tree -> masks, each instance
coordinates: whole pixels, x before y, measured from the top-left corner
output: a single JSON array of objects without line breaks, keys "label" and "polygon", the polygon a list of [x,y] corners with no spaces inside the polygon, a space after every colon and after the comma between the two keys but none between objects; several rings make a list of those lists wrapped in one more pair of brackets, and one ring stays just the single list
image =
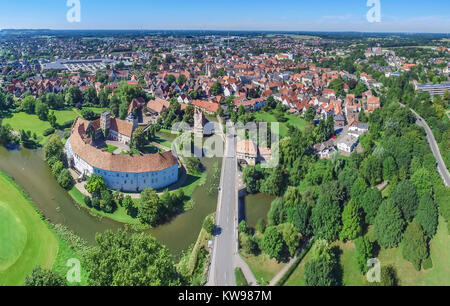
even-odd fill
[{"label": "tree", "polygon": [[71,106],[75,106],[80,107],[83,103],[83,94],[80,89],[79,87],[69,87],[66,92],[65,97],[65,101],[67,105]]},{"label": "tree", "polygon": [[396,271],[394,267],[390,266],[383,266],[381,269],[381,281],[379,285],[382,286],[386,286],[390,287],[397,286],[398,284],[398,279]]},{"label": "tree", "polygon": [[186,76],[184,74],[180,74],[177,80],[177,84],[180,85],[180,86],[185,84],[187,80]]},{"label": "tree", "polygon": [[291,256],[294,256],[296,251],[299,247],[302,236],[301,235],[296,229],[293,224],[289,223],[285,223],[278,226],[279,231],[282,233],[283,240]]},{"label": "tree", "polygon": [[309,259],[305,266],[305,281],[307,286],[336,286],[340,284],[339,278],[337,274],[338,264],[336,257],[332,252],[327,242],[319,239],[312,248],[310,252],[311,254]]},{"label": "tree", "polygon": [[208,216],[204,221],[203,225],[203,229],[205,229],[207,233],[212,234],[214,233],[215,228],[215,224],[213,218]]},{"label": "tree", "polygon": [[31,274],[25,276],[24,286],[29,286],[41,286],[39,287],[46,286],[50,287],[61,286],[67,286],[67,284],[63,276],[62,276],[57,273],[50,270],[45,270],[38,266],[33,269]]},{"label": "tree", "polygon": [[315,114],[314,109],[313,107],[308,107],[308,108],[305,114],[305,119],[309,122],[313,122],[314,118],[315,118]]},{"label": "tree", "polygon": [[21,103],[21,109],[25,112],[29,114],[34,114],[35,112],[36,106],[36,99],[32,96],[28,96],[24,98]]},{"label": "tree", "polygon": [[363,202],[365,193],[366,193],[368,187],[364,179],[360,177],[358,177],[354,182],[351,188],[351,199],[355,201],[358,206],[362,207]]},{"label": "tree", "polygon": [[365,215],[365,222],[368,224],[373,224],[379,208],[382,202],[382,195],[378,188],[370,188],[365,193],[362,201],[361,206],[364,211]]},{"label": "tree", "polygon": [[284,247],[284,244],[282,234],[278,231],[276,226],[271,226],[266,229],[263,238],[261,242],[261,250],[272,258],[279,259],[281,255],[281,253]]},{"label": "tree", "polygon": [[199,158],[195,157],[190,157],[192,158],[185,158],[183,159],[184,165],[185,165],[188,172],[188,173],[193,174],[197,174],[201,173],[201,163]]},{"label": "tree", "polygon": [[383,179],[386,180],[390,180],[395,176],[397,171],[397,167],[394,158],[391,156],[389,156],[383,160]]},{"label": "tree", "polygon": [[239,223],[238,228],[239,233],[248,234],[250,233],[250,231],[248,227],[247,222],[244,220],[243,220]]},{"label": "tree", "polygon": [[62,160],[64,155],[63,150],[64,146],[60,139],[57,135],[53,135],[47,143],[44,148],[44,152],[45,158],[48,162],[51,158],[54,158],[58,160]]},{"label": "tree", "polygon": [[56,128],[57,128],[57,120],[56,116],[53,111],[48,114],[48,120],[51,126],[51,127]]},{"label": "tree", "polygon": [[360,172],[366,181],[366,182],[372,186],[376,184],[381,182],[382,178],[382,165],[380,160],[377,156],[373,155],[371,155],[368,157],[362,162]]},{"label": "tree", "polygon": [[170,85],[171,85],[176,82],[176,79],[174,75],[170,74],[169,74],[167,78],[167,84]]},{"label": "tree", "polygon": [[410,221],[414,218],[418,205],[418,198],[416,188],[414,184],[410,181],[406,180],[400,182],[397,186],[392,196],[394,202],[401,210],[406,221]]},{"label": "tree", "polygon": [[419,168],[411,177],[411,181],[416,187],[418,196],[420,197],[426,194],[431,194],[433,190],[433,181],[431,173],[425,168]]},{"label": "tree", "polygon": [[143,151],[147,142],[147,136],[143,128],[139,127],[133,132],[132,143],[132,147],[137,150],[139,151]]},{"label": "tree", "polygon": [[345,207],[343,211],[342,217],[342,221],[343,227],[340,233],[340,239],[343,240],[350,239],[348,240],[353,240],[360,236],[362,232],[362,219],[358,207],[354,201],[350,199],[350,201]]},{"label": "tree", "polygon": [[266,228],[266,222],[263,218],[259,218],[255,226],[255,230],[260,233],[263,234]]},{"label": "tree", "polygon": [[111,191],[107,189],[106,189],[101,192],[100,205],[100,209],[105,212],[108,213],[113,213],[117,208],[116,204],[115,202]]},{"label": "tree", "polygon": [[357,256],[357,266],[361,273],[365,273],[367,272],[369,268],[367,265],[368,260],[372,258],[374,254],[374,249],[373,245],[370,241],[366,236],[358,237],[355,241],[355,245]]},{"label": "tree", "polygon": [[436,204],[433,200],[430,194],[424,194],[420,199],[415,219],[422,227],[424,231],[429,238],[432,238],[436,233],[437,228],[438,224],[438,219],[439,215],[438,212],[438,208]]},{"label": "tree", "polygon": [[314,236],[331,241],[337,240],[342,227],[341,220],[341,210],[338,204],[330,201],[325,196],[321,195],[318,200],[316,206],[312,209],[311,220],[311,225],[313,230]]},{"label": "tree", "polygon": [[96,246],[91,249],[86,256],[86,264],[89,274],[89,285],[94,286],[177,286],[182,285],[180,277],[176,269],[171,256],[167,248],[159,243],[157,240],[148,234],[143,233],[137,234],[131,234],[121,230],[114,232],[109,230],[101,234],[96,234]]},{"label": "tree", "polygon": [[161,216],[161,211],[162,207],[161,202],[155,190],[151,189],[152,188],[148,188],[141,192],[141,197],[138,203],[138,217],[141,222],[145,224],[148,224],[152,226],[156,225],[158,223]]},{"label": "tree", "polygon": [[429,257],[427,239],[421,225],[416,222],[411,222],[408,226],[404,234],[402,249],[403,258],[411,262],[414,266],[417,271],[420,271],[422,261]]},{"label": "tree", "polygon": [[35,112],[39,119],[43,121],[47,121],[48,120],[48,116],[49,110],[48,106],[38,99],[37,101],[36,99]]},{"label": "tree", "polygon": [[282,198],[276,198],[276,199],[272,201],[270,209],[267,215],[268,217],[268,222],[269,226],[275,226],[280,224],[284,222],[285,218],[285,213],[283,205],[283,201]]},{"label": "tree", "polygon": [[92,176],[88,178],[86,186],[86,190],[95,197],[100,197],[103,190],[106,190],[107,186],[102,176],[97,174],[93,174]]},{"label": "tree", "polygon": [[250,235],[243,235],[241,240],[242,246],[244,250],[247,254],[251,254],[256,255],[258,254],[260,250],[259,249],[258,244],[255,237],[254,237]]},{"label": "tree", "polygon": [[261,181],[264,177],[264,173],[260,169],[259,167],[252,166],[248,166],[244,168],[243,173],[243,181],[245,182],[246,186],[247,192],[251,194],[258,193],[260,190],[261,184],[260,186]]},{"label": "tree", "polygon": [[285,184],[285,180],[286,176],[283,171],[281,167],[276,167],[278,168],[272,169],[272,170],[267,178],[262,182],[261,187],[261,192],[267,193],[267,194],[275,196],[281,196],[286,188]]},{"label": "tree", "polygon": [[93,87],[88,87],[84,92],[84,102],[93,105],[98,105],[99,103],[99,98],[98,98],[96,89]]},{"label": "tree", "polygon": [[126,209],[128,215],[132,216],[134,219],[137,215],[137,208],[134,204],[133,200],[132,200],[131,196],[127,195],[128,196],[125,196],[122,202],[123,207]]},{"label": "tree", "polygon": [[57,180],[61,187],[62,187],[67,190],[70,190],[73,186],[73,179],[68,169],[62,169],[59,173],[57,177]]},{"label": "tree", "polygon": [[104,88],[105,89],[100,90],[98,98],[100,107],[108,107],[110,104],[109,94],[108,90]]},{"label": "tree", "polygon": [[220,82],[216,81],[211,87],[210,89],[211,95],[216,96],[217,96],[223,93],[223,88]]},{"label": "tree", "polygon": [[390,199],[388,199],[381,204],[378,211],[374,224],[374,233],[376,238],[381,246],[385,248],[391,248],[396,247],[401,240],[403,235],[403,231],[405,227],[405,221],[403,218],[400,208]]}]

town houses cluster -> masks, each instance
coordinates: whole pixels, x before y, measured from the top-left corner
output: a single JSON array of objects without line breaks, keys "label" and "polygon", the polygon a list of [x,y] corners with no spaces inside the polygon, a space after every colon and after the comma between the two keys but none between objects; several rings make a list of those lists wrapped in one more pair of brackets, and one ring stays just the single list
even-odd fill
[{"label": "town houses cluster", "polygon": [[[177,101],[182,112],[191,104],[196,110],[196,122],[205,123],[204,118],[198,119],[199,113],[215,116],[226,111],[231,105],[235,112],[242,109],[247,113],[261,111],[271,101],[284,106],[287,113],[303,117],[311,110],[317,122],[333,117],[336,131],[339,136],[313,146],[320,158],[329,158],[336,150],[348,155],[357,148],[360,136],[369,130],[369,125],[360,122],[360,113],[368,114],[383,106],[377,92],[383,89],[383,84],[367,73],[360,73],[327,67],[323,63],[338,56],[347,56],[351,53],[341,42],[318,38],[294,39],[283,36],[267,37],[263,35],[250,37],[225,35],[193,36],[154,35],[115,39],[104,37],[85,40],[74,38],[27,38],[18,43],[13,41],[6,42],[4,47],[14,56],[26,52],[29,56],[11,61],[0,60],[1,86],[19,100],[27,93],[37,97],[47,93],[61,93],[72,87],[79,87],[82,92],[94,89],[98,96],[105,88],[111,96],[123,81],[132,86],[138,86],[151,98],[131,100],[126,121],[115,118],[104,112],[97,121],[89,122],[80,118],[75,121],[67,149],[74,165],[80,172],[95,173],[104,173],[109,184],[125,190],[141,189],[147,186],[162,187],[176,180],[176,161],[160,154],[148,163],[150,168],[140,168],[141,161],[118,155],[106,158],[95,156],[104,152],[93,151],[95,138],[89,131],[103,131],[103,137],[128,143],[132,141],[132,133],[138,125],[134,110],[142,111],[145,125],[157,123],[162,114],[168,111],[172,102]],[[366,50],[364,60],[358,59],[358,63],[368,63],[371,58],[382,57],[386,65],[370,63],[372,69],[385,72],[386,77],[394,77],[418,64],[378,46]],[[269,152],[251,143],[243,141],[238,147],[238,153],[252,164],[268,158]],[[363,84],[365,91],[360,95],[354,95],[348,83]],[[134,179],[127,177],[127,170],[123,167],[138,170],[144,176]],[[161,172],[161,180],[147,179],[147,174]],[[339,89],[332,85],[341,80]],[[447,66],[442,72],[449,74]],[[105,165],[97,164],[100,159]],[[335,46],[330,51],[329,44]]]}]

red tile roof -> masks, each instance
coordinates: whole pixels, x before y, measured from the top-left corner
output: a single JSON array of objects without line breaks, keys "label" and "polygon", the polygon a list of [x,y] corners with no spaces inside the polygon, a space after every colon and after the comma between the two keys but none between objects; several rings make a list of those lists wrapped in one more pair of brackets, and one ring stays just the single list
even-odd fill
[{"label": "red tile roof", "polygon": [[174,157],[171,151],[160,154],[128,155],[116,155],[106,152],[100,150],[86,142],[86,130],[89,125],[89,121],[77,118],[74,123],[71,136],[69,139],[71,147],[73,152],[90,165],[96,168],[109,171],[129,173],[139,173],[154,172],[164,170],[178,164],[176,157]]}]

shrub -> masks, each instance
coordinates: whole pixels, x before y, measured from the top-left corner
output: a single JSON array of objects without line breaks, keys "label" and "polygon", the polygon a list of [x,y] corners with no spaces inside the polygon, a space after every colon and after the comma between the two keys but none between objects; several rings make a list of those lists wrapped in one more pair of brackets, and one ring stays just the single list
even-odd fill
[{"label": "shrub", "polygon": [[238,231],[239,229],[239,233],[248,234],[249,234],[249,229],[246,221],[244,220],[242,220],[239,224]]},{"label": "shrub", "polygon": [[65,189],[68,190],[72,188],[73,186],[73,179],[70,173],[67,169],[62,169],[57,178],[58,183]]},{"label": "shrub", "polygon": [[255,227],[256,231],[260,233],[264,233],[264,232],[266,228],[266,221],[262,218],[258,220]]},{"label": "shrub", "polygon": [[100,210],[100,201],[98,197],[93,197],[92,200],[92,207],[93,207],[98,210]]},{"label": "shrub", "polygon": [[44,129],[43,136],[48,136],[54,133],[55,131],[55,129],[51,127],[49,129],[48,127],[45,131]]},{"label": "shrub", "polygon": [[203,225],[203,227],[209,234],[213,234],[215,229],[215,224],[212,217],[207,217],[204,222]]},{"label": "shrub", "polygon": [[90,197],[88,196],[84,196],[84,202],[88,207],[92,207],[93,203],[92,205],[92,201]]},{"label": "shrub", "polygon": [[58,160],[59,161],[55,161],[51,166],[52,172],[55,177],[59,177],[58,176],[64,168],[64,166],[62,162]]}]

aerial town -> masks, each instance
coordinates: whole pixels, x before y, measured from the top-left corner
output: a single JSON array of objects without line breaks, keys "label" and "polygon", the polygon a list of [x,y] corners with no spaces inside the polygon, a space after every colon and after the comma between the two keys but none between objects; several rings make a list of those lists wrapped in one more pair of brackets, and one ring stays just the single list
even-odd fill
[{"label": "aerial town", "polygon": [[[450,41],[445,34],[394,35],[371,33],[204,31],[111,31],[5,30],[0,31],[0,286],[269,286],[398,286],[450,286],[450,199]],[[180,298],[190,300],[187,290]]]}]

